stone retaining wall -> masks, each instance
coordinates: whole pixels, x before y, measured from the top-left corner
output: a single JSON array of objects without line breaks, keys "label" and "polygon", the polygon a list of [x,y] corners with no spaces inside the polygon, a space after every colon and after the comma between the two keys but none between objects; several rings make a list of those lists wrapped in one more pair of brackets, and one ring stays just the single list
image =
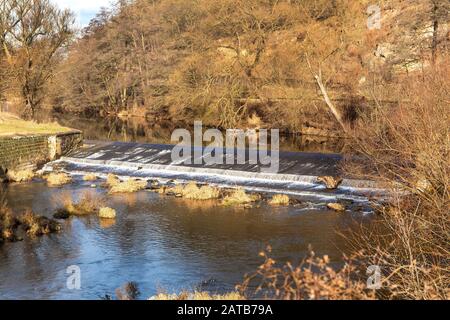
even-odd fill
[{"label": "stone retaining wall", "polygon": [[82,146],[83,142],[83,134],[79,131],[70,131],[70,132],[53,135],[27,135],[0,137],[0,174],[12,169],[17,170],[36,167],[61,156],[66,155]]}]

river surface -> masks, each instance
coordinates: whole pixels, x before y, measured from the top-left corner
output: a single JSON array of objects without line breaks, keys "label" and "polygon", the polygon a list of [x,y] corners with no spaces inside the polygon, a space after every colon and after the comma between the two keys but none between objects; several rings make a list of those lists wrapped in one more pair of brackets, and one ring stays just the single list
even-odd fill
[{"label": "river surface", "polygon": [[[164,122],[157,124],[150,124],[145,118],[141,117],[120,118],[114,117],[97,117],[93,118],[75,117],[73,115],[55,114],[49,114],[43,113],[40,120],[50,121],[51,120],[56,121],[65,126],[81,130],[87,140],[117,141],[124,142],[129,142],[171,144],[171,136],[174,129],[179,128],[171,122]],[[281,135],[280,140],[280,150],[286,151],[305,152],[340,153],[346,149],[346,141],[342,139],[315,136],[295,135]]]},{"label": "river surface", "polygon": [[[263,262],[257,254],[268,246],[272,247],[272,257],[280,263],[292,262],[297,263],[307,254],[310,244],[318,255],[328,255],[336,268],[342,263],[342,253],[346,251],[345,239],[337,233],[345,234],[360,223],[370,224],[373,218],[369,211],[351,208],[342,214],[326,209],[326,201],[320,198],[297,196],[305,205],[276,208],[263,204],[258,208],[242,209],[218,206],[216,202],[198,202],[162,196],[148,191],[127,195],[106,195],[106,189],[90,187],[92,183],[83,181],[80,176],[75,176],[75,182],[62,188],[50,188],[42,181],[37,180],[29,184],[9,184],[3,192],[10,207],[18,214],[30,207],[35,213],[50,217],[61,204],[64,193],[70,193],[75,200],[85,191],[105,194],[107,206],[117,209],[117,219],[109,222],[101,221],[96,217],[76,217],[61,222],[63,227],[60,233],[0,246],[0,299],[100,299],[107,294],[114,296],[115,289],[130,281],[136,282],[142,294],[141,298],[147,298],[159,292],[175,293],[184,290],[206,290],[216,294],[234,290],[236,284],[241,283],[245,274],[254,271]],[[81,290],[69,290],[67,284],[69,266],[78,266],[81,271]],[[115,135],[110,135],[110,139],[138,141],[156,143],[166,142],[162,136],[160,141],[145,134],[132,139],[120,139]],[[104,138],[104,130],[90,128],[97,134],[87,134],[88,138]],[[86,122],[78,122],[78,127],[87,126]]]}]

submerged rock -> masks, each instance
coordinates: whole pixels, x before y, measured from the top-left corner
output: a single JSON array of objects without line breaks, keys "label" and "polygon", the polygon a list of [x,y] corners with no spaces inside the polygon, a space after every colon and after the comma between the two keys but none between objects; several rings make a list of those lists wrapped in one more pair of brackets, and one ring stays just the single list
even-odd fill
[{"label": "submerged rock", "polygon": [[346,209],[344,205],[339,203],[329,203],[328,205],[327,203],[327,208],[338,212],[344,212]]},{"label": "submerged rock", "polygon": [[303,205],[303,202],[297,199],[290,199],[289,204],[293,206],[298,206]]},{"label": "submerged rock", "polygon": [[63,209],[59,209],[53,216],[54,219],[60,220],[64,220],[69,219],[71,215],[68,211]]}]

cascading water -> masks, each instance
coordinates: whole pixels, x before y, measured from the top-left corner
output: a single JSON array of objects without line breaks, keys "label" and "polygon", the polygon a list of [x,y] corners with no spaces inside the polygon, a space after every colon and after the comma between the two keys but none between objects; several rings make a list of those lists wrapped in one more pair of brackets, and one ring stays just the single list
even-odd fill
[{"label": "cascading water", "polygon": [[[182,181],[194,181],[222,186],[241,186],[249,190],[272,193],[282,193],[301,197],[305,199],[322,201],[347,200],[358,202],[367,202],[369,197],[383,194],[382,190],[378,189],[375,183],[368,181],[344,179],[339,188],[331,191],[317,181],[318,176],[326,175],[339,176],[339,163],[342,159],[340,155],[330,154],[281,152],[279,158],[279,173],[262,172],[260,165],[247,162],[242,164],[195,164],[195,158],[190,159],[190,164],[173,163],[171,156],[173,146],[114,142],[93,142],[87,147],[77,152],[45,166],[43,171],[51,171],[55,168],[76,175],[82,175],[93,172],[100,176],[112,173],[121,177],[165,180],[170,179]],[[246,150],[247,156],[250,151]]]}]

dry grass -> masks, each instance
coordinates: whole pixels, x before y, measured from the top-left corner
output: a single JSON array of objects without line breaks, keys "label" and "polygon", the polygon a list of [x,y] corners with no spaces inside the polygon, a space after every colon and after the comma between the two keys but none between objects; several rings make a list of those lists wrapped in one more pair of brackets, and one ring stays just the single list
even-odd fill
[{"label": "dry grass", "polygon": [[222,200],[222,205],[227,206],[234,206],[250,204],[259,200],[261,198],[256,195],[251,195],[247,194],[243,188],[239,188],[234,190]]},{"label": "dry grass", "polygon": [[275,206],[288,206],[290,202],[290,200],[289,196],[285,195],[281,195],[277,194],[278,195],[274,195],[271,200],[269,200],[268,204]]},{"label": "dry grass", "polygon": [[83,178],[84,181],[95,181],[99,178],[94,174],[92,173],[90,174],[86,174]]},{"label": "dry grass", "polygon": [[180,197],[184,196],[183,195],[184,190],[184,186],[180,184],[178,184],[172,187],[163,187],[158,190],[158,191],[160,194],[173,195]]},{"label": "dry grass", "polygon": [[127,282],[121,287],[116,289],[115,292],[117,299],[120,300],[125,301],[130,300],[134,300],[138,299],[140,295],[140,291],[136,282]]},{"label": "dry grass", "polygon": [[[40,225],[37,218],[36,217],[31,211],[27,211],[29,212],[24,213],[20,219],[23,225],[25,225],[27,232],[30,236],[38,236],[41,230]],[[44,230],[47,231],[49,230]]]},{"label": "dry grass", "polygon": [[220,190],[211,186],[203,186],[196,190],[192,190],[194,191],[185,195],[186,199],[201,200],[207,200],[218,199],[220,196]]},{"label": "dry grass", "polygon": [[222,295],[216,294],[212,294],[208,292],[197,292],[199,291],[191,292],[185,291],[179,294],[172,294],[160,293],[155,296],[151,297],[150,300],[157,300],[164,301],[168,300],[175,301],[193,301],[197,300],[204,301],[214,300],[231,301],[246,300],[240,293],[235,292],[227,293]]},{"label": "dry grass", "polygon": [[49,174],[44,178],[46,179],[49,186],[61,186],[72,182],[72,177],[69,175],[65,173],[55,173],[53,172]]},{"label": "dry grass", "polygon": [[26,121],[21,119],[14,115],[7,113],[0,113],[0,136],[20,135],[33,134],[51,134],[71,131],[72,129],[60,126],[59,124],[55,123],[39,124],[35,122],[31,121]]},{"label": "dry grass", "polygon": [[147,181],[129,179],[129,180],[122,182],[116,184],[116,185],[112,186],[110,190],[109,191],[110,194],[125,193],[131,193],[139,191],[144,189],[147,187],[148,183]]},{"label": "dry grass", "polygon": [[220,189],[210,186],[203,186],[199,187],[195,182],[191,182],[184,186],[182,185],[177,185],[171,188],[166,189],[165,192],[167,194],[173,194],[176,196],[182,197],[186,199],[193,200],[209,200],[218,199],[220,196]]},{"label": "dry grass", "polygon": [[18,219],[21,225],[30,237],[36,237],[53,233],[60,231],[61,227],[55,220],[40,216],[35,215],[32,211],[28,210],[22,215]]},{"label": "dry grass", "polygon": [[34,178],[35,174],[34,170],[29,169],[25,169],[27,170],[21,170],[17,171],[13,170],[8,170],[7,175],[6,173],[7,181],[20,183],[21,182],[26,182],[30,181]]},{"label": "dry grass", "polygon": [[[270,246],[267,251],[259,253],[265,260],[255,273],[246,276],[244,281],[238,288],[240,293],[248,297],[254,297],[262,296],[266,298],[278,300],[362,300],[375,299],[375,292],[366,289],[365,274],[360,274],[358,269],[351,259],[346,259],[345,265],[341,269],[335,270],[330,265],[330,259],[326,256],[319,258],[311,251],[309,256],[301,263],[297,266],[293,266],[290,262],[282,266],[277,266],[276,262],[267,255],[271,251]],[[256,290],[251,289],[252,285],[256,285]]]},{"label": "dry grass", "polygon": [[363,249],[366,253],[360,258],[368,263],[381,266],[384,272],[384,298],[395,299],[449,299],[450,271],[448,261],[450,254],[450,115],[449,111],[450,73],[450,65],[448,61],[442,65],[419,76],[408,76],[390,96],[399,102],[394,106],[378,106],[370,116],[364,117],[355,129],[353,140],[354,151],[358,156],[350,159],[346,167],[348,172],[360,178],[376,180],[388,187],[391,195],[389,203],[378,205],[381,223],[379,230],[358,233],[352,241],[356,250]]},{"label": "dry grass", "polygon": [[84,191],[86,192],[83,192],[76,206],[81,213],[94,213],[98,211],[98,209],[102,204],[104,202],[102,198],[94,192],[88,191]]},{"label": "dry grass", "polygon": [[110,173],[110,174],[107,175],[106,183],[109,187],[113,187],[117,185],[121,182],[119,178],[115,175]]},{"label": "dry grass", "polygon": [[99,217],[102,219],[115,219],[116,217],[116,212],[114,209],[106,207],[102,207],[104,208],[100,208],[99,213]]},{"label": "dry grass", "polygon": [[12,214],[12,211],[7,207],[6,202],[4,199],[0,199],[0,243],[4,241],[14,241],[15,236],[14,234],[14,230],[17,226],[18,222],[17,221]]},{"label": "dry grass", "polygon": [[62,203],[62,208],[59,210],[69,214],[70,215],[81,216],[93,214],[99,211],[99,208],[103,205],[104,201],[102,197],[91,191],[84,191],[79,200],[75,203],[73,200],[72,194],[70,192],[66,192],[62,193],[59,197],[59,202]]}]

